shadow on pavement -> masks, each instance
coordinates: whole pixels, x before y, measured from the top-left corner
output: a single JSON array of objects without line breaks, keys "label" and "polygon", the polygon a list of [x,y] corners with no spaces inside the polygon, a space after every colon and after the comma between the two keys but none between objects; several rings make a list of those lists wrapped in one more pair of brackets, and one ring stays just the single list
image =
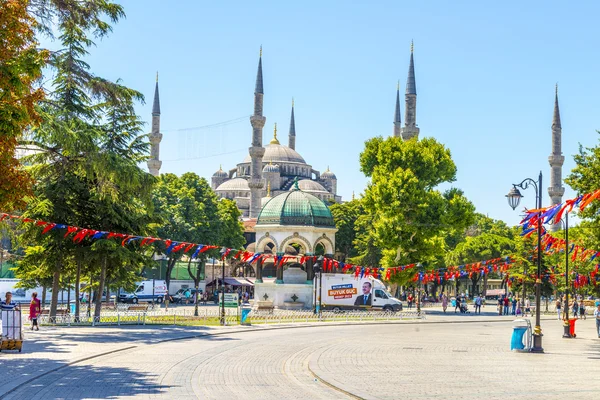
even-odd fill
[{"label": "shadow on pavement", "polygon": [[155,384],[156,375],[138,372],[128,368],[87,365],[73,365],[69,366],[64,362],[48,359],[14,359],[2,360],[2,367],[11,379],[4,381],[0,385],[0,399],[47,398],[64,398],[75,399],[98,398],[108,398],[125,396],[150,395],[158,394],[169,386]]}]

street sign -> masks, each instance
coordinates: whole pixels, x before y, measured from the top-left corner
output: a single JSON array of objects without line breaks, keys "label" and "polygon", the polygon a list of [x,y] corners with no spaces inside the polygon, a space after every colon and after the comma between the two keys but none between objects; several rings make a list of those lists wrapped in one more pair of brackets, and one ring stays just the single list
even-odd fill
[{"label": "street sign", "polygon": [[[225,296],[224,307],[227,308],[237,308],[239,304],[239,298],[238,293],[225,293],[224,296]],[[219,301],[221,305],[223,301],[223,293],[219,293]]]}]

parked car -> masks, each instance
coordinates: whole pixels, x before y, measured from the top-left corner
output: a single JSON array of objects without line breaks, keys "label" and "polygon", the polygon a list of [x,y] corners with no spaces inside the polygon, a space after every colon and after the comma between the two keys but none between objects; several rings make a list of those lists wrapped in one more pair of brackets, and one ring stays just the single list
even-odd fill
[{"label": "parked car", "polygon": [[[174,304],[175,303],[185,303],[186,301],[186,297],[185,292],[188,291],[190,292],[190,296],[189,299],[192,304],[195,298],[196,289],[195,288],[191,288],[183,289],[183,288],[179,290],[172,296]],[[200,288],[198,291],[198,299],[201,300],[203,292]]]}]

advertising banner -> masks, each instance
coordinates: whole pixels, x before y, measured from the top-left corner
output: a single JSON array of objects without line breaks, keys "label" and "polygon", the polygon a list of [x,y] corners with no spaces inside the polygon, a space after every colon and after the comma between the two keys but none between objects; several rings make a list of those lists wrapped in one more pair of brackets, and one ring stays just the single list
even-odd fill
[{"label": "advertising banner", "polygon": [[372,282],[369,278],[357,279],[350,275],[335,274],[330,276],[325,275],[323,283],[323,303],[328,306],[340,305],[351,306],[372,306],[373,286]]}]

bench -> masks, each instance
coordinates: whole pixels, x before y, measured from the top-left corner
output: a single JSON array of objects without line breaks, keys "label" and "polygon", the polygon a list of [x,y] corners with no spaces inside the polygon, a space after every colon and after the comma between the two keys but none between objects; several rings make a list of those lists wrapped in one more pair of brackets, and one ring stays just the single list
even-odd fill
[{"label": "bench", "polygon": [[257,304],[257,311],[267,311],[270,313],[272,313],[274,309],[273,302],[271,301],[258,301]]},{"label": "bench", "polygon": [[116,305],[112,302],[102,302],[101,305],[101,309],[110,310],[114,310],[116,309]]},{"label": "bench", "polygon": [[144,305],[136,304],[138,305],[133,305],[129,306],[127,310],[130,311],[140,311],[147,312],[148,310],[148,304]]}]

